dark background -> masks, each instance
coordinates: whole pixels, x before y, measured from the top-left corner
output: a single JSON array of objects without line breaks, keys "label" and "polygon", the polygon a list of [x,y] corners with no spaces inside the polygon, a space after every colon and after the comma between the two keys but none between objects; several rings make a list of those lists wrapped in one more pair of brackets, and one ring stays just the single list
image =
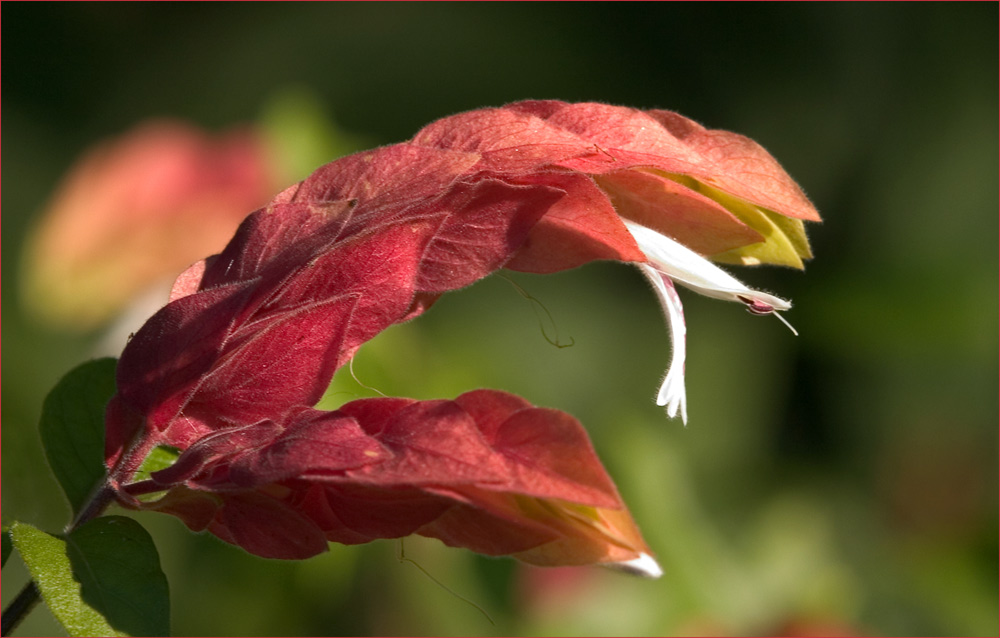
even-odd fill
[{"label": "dark background", "polygon": [[[805,272],[739,269],[738,276],[796,301],[788,317],[803,335],[794,339],[774,321],[750,318],[737,307],[683,293],[688,321],[690,426],[666,420],[651,400],[669,351],[656,302],[632,268],[601,263],[552,277],[515,277],[551,311],[558,329],[577,344],[563,350],[547,346],[529,305],[498,277],[446,298],[420,321],[390,330],[361,351],[354,370],[365,383],[406,397],[448,397],[478,386],[498,387],[573,413],[584,423],[667,574],[658,582],[637,581],[599,570],[536,570],[412,538],[405,551],[446,585],[489,611],[498,625],[397,559],[398,542],[332,548],[327,555],[296,563],[264,562],[160,515],[140,517],[154,535],[170,584],[177,635],[830,633],[997,634],[998,10],[996,3],[844,4],[505,3],[499,4],[21,4],[3,3],[3,516],[58,531],[68,513],[42,455],[36,429],[41,400],[60,375],[88,355],[93,338],[72,337],[37,326],[18,306],[18,272],[22,237],[65,171],[86,148],[153,116],[176,116],[213,130],[257,120],[274,96],[291,90],[310,96],[339,129],[372,145],[402,141],[431,120],[454,112],[533,97],[674,109],[713,128],[736,130],[765,145],[810,195],[826,221],[810,228],[816,257]],[[22,636],[59,630],[41,609],[20,628]],[[25,582],[14,559],[3,572],[4,602]],[[365,392],[338,376],[344,394]]]}]

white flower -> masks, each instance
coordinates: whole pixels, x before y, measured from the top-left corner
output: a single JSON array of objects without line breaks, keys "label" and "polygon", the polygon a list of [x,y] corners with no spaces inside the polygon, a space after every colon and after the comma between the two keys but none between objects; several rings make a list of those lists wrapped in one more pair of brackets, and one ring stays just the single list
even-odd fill
[{"label": "white flower", "polygon": [[622,220],[648,259],[647,263],[639,264],[641,270],[651,281],[662,306],[669,325],[672,344],[671,362],[657,397],[657,405],[666,406],[667,415],[673,418],[680,412],[683,422],[687,423],[686,394],[684,384],[685,340],[686,330],[681,302],[674,286],[674,281],[708,297],[744,303],[751,313],[760,315],[774,314],[796,335],[794,328],[776,312],[791,309],[791,303],[778,297],[751,289],[725,271],[685,246],[653,230],[627,220]]}]

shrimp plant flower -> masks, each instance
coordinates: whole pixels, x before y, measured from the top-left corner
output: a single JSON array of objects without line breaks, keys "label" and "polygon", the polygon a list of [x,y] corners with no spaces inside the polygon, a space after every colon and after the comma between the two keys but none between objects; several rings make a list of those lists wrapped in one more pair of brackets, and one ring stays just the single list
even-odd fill
[{"label": "shrimp plant flower", "polygon": [[[353,544],[417,534],[492,556],[507,555],[535,565],[605,565],[655,578],[662,572],[579,421],[567,414],[494,389],[473,390],[453,399],[421,401],[397,397],[359,399],[330,412],[314,408],[334,374],[364,343],[386,328],[424,313],[443,293],[467,286],[501,268],[534,273],[555,273],[600,259],[634,263],[650,278],[663,306],[673,338],[673,359],[658,398],[670,415],[686,416],[683,372],[685,327],[676,283],[711,297],[740,302],[757,315],[788,310],[788,301],[747,287],[713,263],[801,265],[810,255],[803,222],[820,220],[814,208],[770,154],[745,136],[705,128],[676,113],[587,103],[528,101],[454,115],[430,124],[408,141],[342,158],[324,166],[247,217],[224,250],[193,265],[176,279],[169,301],[131,338],[117,365],[117,391],[106,411],[106,491],[125,507],[168,513],[261,557],[295,559],[321,553],[329,542]],[[149,460],[166,450],[171,461],[152,467]]]}]

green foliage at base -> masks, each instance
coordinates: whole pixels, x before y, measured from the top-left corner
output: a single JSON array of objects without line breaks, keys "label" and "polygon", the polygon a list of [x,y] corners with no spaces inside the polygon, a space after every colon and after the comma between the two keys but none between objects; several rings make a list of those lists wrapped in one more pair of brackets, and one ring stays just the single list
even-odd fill
[{"label": "green foliage at base", "polygon": [[138,522],[128,518],[112,516],[92,520],[72,532],[64,538],[48,534],[28,524],[15,522],[10,530],[13,541],[48,607],[70,636],[146,636],[169,635],[169,596],[166,578],[160,568],[159,558],[151,538]]}]

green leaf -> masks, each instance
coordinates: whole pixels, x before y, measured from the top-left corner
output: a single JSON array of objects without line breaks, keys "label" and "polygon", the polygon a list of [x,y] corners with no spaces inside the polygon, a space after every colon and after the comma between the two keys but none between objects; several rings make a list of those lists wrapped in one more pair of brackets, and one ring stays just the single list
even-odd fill
[{"label": "green leaf", "polygon": [[3,526],[2,533],[2,562],[0,565],[4,567],[12,551],[12,543],[9,529],[7,526]]},{"label": "green leaf", "polygon": [[149,479],[151,474],[155,472],[171,466],[178,458],[180,454],[180,449],[166,445],[161,445],[154,448],[144,460],[132,480],[136,482]]},{"label": "green leaf", "polygon": [[101,610],[113,626],[134,636],[169,635],[169,594],[167,580],[160,567],[158,554],[150,536],[138,522],[127,517],[111,516],[92,520],[69,534],[67,554],[82,585],[83,600]]},{"label": "green leaf", "polygon": [[27,524],[16,522],[12,527],[13,541],[29,570],[43,598],[53,614],[71,636],[107,636],[126,635],[114,630],[100,613],[82,601],[80,594],[80,584],[75,580],[67,553],[65,541],[41,531]]},{"label": "green leaf", "polygon": [[97,485],[102,481],[105,471],[103,460],[105,406],[114,393],[116,360],[111,357],[86,362],[67,373],[52,390],[44,401],[40,425],[41,437],[49,463],[68,499],[74,515],[78,514]]},{"label": "green leaf", "polygon": [[[161,445],[154,448],[143,461],[140,467],[133,477],[134,483],[150,479],[152,473],[170,467],[179,457],[181,451],[177,448],[166,445]],[[166,492],[166,487],[165,490],[138,495],[138,500],[144,502],[152,502],[163,498]]]},{"label": "green leaf", "polygon": [[91,520],[69,534],[66,540],[46,533],[24,523],[15,523],[12,528],[13,541],[24,560],[43,598],[53,614],[71,636],[148,636],[169,634],[169,596],[166,578],[160,569],[158,555],[149,534],[135,521],[126,517],[112,516]]}]

